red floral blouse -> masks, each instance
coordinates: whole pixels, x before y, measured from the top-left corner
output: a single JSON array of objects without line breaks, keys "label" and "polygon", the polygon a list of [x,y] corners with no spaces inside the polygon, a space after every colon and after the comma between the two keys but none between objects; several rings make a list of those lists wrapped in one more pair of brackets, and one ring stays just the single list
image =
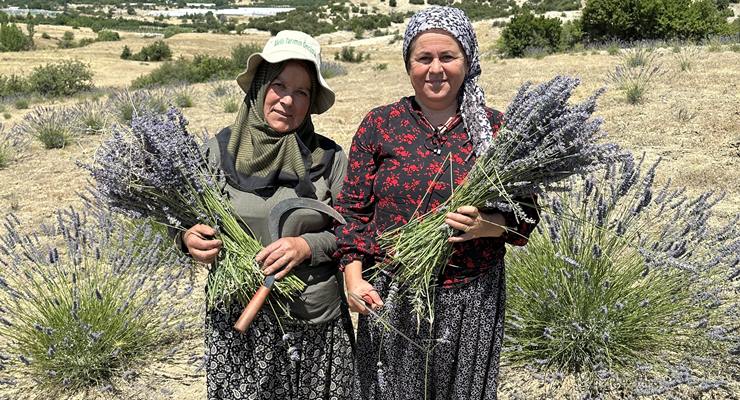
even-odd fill
[{"label": "red floral blouse", "polygon": [[[384,254],[376,242],[376,237],[387,229],[397,227],[407,222],[416,210],[424,213],[438,206],[451,196],[453,188],[461,184],[477,159],[461,118],[455,118],[441,135],[427,121],[413,97],[404,97],[395,103],[373,109],[366,116],[354,136],[350,150],[347,175],[335,206],[348,222],[336,228],[338,247],[337,254],[342,268],[354,260],[362,260],[364,270],[383,260]],[[440,277],[440,283],[447,287],[468,282],[495,266],[505,253],[505,243],[523,246],[535,225],[515,220],[513,213],[501,213],[506,217],[507,225],[514,231],[499,238],[478,238],[454,245],[453,256]],[[502,114],[487,107],[486,111],[495,135],[502,122]],[[533,220],[538,221],[538,214],[532,206],[521,205]],[[534,198],[524,202],[534,205]]]}]

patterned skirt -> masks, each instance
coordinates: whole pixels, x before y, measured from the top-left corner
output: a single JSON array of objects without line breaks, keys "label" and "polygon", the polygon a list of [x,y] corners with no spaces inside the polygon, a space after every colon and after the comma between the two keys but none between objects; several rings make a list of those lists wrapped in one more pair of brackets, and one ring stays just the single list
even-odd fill
[{"label": "patterned skirt", "polygon": [[271,400],[302,400],[307,399],[340,400],[349,398],[353,373],[353,355],[343,316],[323,324],[289,324],[276,318],[267,306],[260,313],[248,330],[243,335],[233,329],[233,324],[242,312],[241,307],[235,306],[227,313],[214,310],[206,314],[206,356],[207,396],[208,400],[225,399]]},{"label": "patterned skirt", "polygon": [[372,317],[361,316],[358,324],[356,372],[352,399],[359,400],[463,400],[496,399],[500,353],[503,339],[505,295],[504,265],[502,260],[500,265],[471,282],[461,286],[437,290],[435,302],[435,318],[433,327],[423,321],[418,325],[411,303],[403,296],[391,294],[389,299],[390,279],[384,276],[378,279],[374,284],[386,304],[381,313],[383,320],[405,334],[414,344],[394,331],[385,328]]}]

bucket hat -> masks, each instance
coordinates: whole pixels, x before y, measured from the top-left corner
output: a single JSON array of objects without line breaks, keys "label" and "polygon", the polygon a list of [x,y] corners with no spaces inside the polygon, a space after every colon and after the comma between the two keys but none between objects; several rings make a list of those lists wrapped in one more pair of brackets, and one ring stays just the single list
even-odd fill
[{"label": "bucket hat", "polygon": [[314,65],[319,87],[317,91],[316,99],[312,99],[311,113],[320,114],[329,109],[334,104],[335,94],[321,75],[321,68],[320,45],[316,40],[304,32],[289,30],[284,30],[277,33],[277,35],[269,39],[260,53],[254,53],[248,58],[246,70],[237,76],[237,82],[243,91],[247,93],[258,67],[263,60],[272,63],[277,63],[291,59],[308,61]]}]

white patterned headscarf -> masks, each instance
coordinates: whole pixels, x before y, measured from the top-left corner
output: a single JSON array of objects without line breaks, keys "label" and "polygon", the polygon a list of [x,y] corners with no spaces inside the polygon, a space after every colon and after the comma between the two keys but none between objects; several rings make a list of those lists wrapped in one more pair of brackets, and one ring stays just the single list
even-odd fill
[{"label": "white patterned headscarf", "polygon": [[481,73],[478,44],[476,36],[470,21],[462,10],[445,6],[440,7],[436,6],[421,10],[412,16],[405,32],[403,47],[403,56],[408,73],[410,45],[423,32],[434,29],[444,30],[454,37],[461,46],[465,54],[469,69],[463,83],[462,89],[458,95],[461,115],[466,129],[478,156],[485,152],[490,145],[492,136],[492,128],[484,110],[485,98],[483,90],[477,82],[477,78]]}]

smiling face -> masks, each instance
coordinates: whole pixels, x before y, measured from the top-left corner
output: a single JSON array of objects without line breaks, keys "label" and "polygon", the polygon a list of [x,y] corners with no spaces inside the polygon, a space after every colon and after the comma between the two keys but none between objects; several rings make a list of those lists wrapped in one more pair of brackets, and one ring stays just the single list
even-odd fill
[{"label": "smiling face", "polygon": [[449,107],[452,103],[457,101],[457,94],[464,80],[467,70],[467,65],[464,53],[455,39],[443,30],[432,30],[420,34],[411,45],[409,60],[409,75],[418,101],[427,107],[435,109]]},{"label": "smiling face", "polygon": [[310,108],[311,78],[309,73],[301,62],[295,61],[289,61],[278,76],[270,83],[265,95],[263,111],[265,122],[274,130],[279,133],[287,133],[295,130],[302,124],[306,117]]}]

